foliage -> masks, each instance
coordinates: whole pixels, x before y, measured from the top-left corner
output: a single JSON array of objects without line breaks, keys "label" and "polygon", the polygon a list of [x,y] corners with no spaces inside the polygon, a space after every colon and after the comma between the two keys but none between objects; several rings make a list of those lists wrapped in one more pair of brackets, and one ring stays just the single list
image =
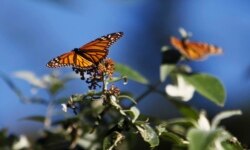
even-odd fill
[{"label": "foliage", "polygon": [[[92,150],[97,149],[133,149],[135,144],[135,138],[139,138],[149,145],[147,147],[155,148],[164,141],[170,143],[173,149],[207,150],[214,149],[222,150],[225,149],[244,149],[239,141],[225,129],[219,126],[220,120],[236,115],[240,115],[242,111],[229,111],[223,112],[218,115],[209,123],[204,111],[199,111],[195,109],[186,102],[192,98],[194,91],[196,91],[213,103],[219,106],[223,106],[225,102],[226,94],[225,90],[220,80],[213,76],[203,73],[194,73],[189,66],[180,64],[185,61],[178,51],[174,50],[170,47],[165,48],[162,52],[163,60],[160,66],[160,83],[155,85],[151,84],[148,79],[130,67],[122,64],[115,64],[111,59],[106,59],[95,68],[87,72],[84,70],[76,70],[88,84],[89,90],[81,94],[74,94],[69,97],[58,97],[59,93],[63,91],[67,86],[67,82],[80,77],[75,74],[60,75],[59,73],[53,72],[51,74],[38,77],[33,73],[28,71],[15,72],[16,77],[27,81],[34,88],[38,90],[45,90],[48,94],[49,99],[41,98],[38,96],[30,97],[24,96],[20,89],[5,74],[1,73],[0,76],[18,96],[22,102],[26,103],[46,105],[48,109],[44,116],[30,116],[20,119],[38,122],[44,124],[43,135],[34,141],[22,140],[23,145],[16,149],[28,148],[33,149],[88,149]],[[182,116],[168,120],[158,119],[146,116],[140,113],[136,105],[150,93],[156,93],[162,96],[175,106]],[[133,80],[140,84],[144,85],[148,88],[139,98],[134,99],[131,93],[122,92],[114,83],[121,82],[127,83],[127,80]],[[8,135],[6,129],[0,130],[0,149],[10,149],[16,146],[20,137]],[[164,84],[168,77],[172,82],[171,89],[167,84],[166,92],[158,88],[159,84]],[[52,118],[58,115],[61,115],[64,110],[64,119],[54,121]],[[56,106],[61,105],[62,108],[61,113],[55,113]],[[125,99],[129,100],[131,105],[127,106],[120,102]],[[186,86],[191,88],[190,93],[185,93]],[[115,71],[117,76],[113,76]],[[72,112],[67,111],[71,108]]]}]

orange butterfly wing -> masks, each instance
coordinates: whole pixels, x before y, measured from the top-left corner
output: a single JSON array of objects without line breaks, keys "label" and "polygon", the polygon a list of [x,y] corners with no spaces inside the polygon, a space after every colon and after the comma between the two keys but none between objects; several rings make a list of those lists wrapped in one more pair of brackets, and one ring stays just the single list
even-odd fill
[{"label": "orange butterfly wing", "polygon": [[124,34],[121,32],[116,32],[118,33],[114,33],[103,36],[82,46],[78,49],[77,48],[71,51],[72,52],[65,53],[49,61],[47,65],[48,67],[57,68],[55,67],[71,66],[80,69],[88,69],[96,65],[106,57],[108,53],[108,48]]},{"label": "orange butterfly wing", "polygon": [[84,45],[79,48],[79,54],[83,56],[86,60],[87,59],[95,64],[99,63],[99,62],[107,56],[108,52],[108,48],[121,37],[122,37],[123,33],[122,32],[118,32],[116,33],[109,34],[105,36],[103,36],[101,37]]},{"label": "orange butterfly wing", "polygon": [[76,54],[76,52],[74,51],[70,51],[72,52],[65,53],[51,60],[47,63],[47,66],[53,68],[61,67],[72,66],[78,68],[81,66],[87,66],[85,67],[92,66],[93,64],[93,63],[87,60],[80,55]]},{"label": "orange butterfly wing", "polygon": [[215,54],[221,54],[223,50],[213,45],[210,45],[206,43],[194,42],[186,41],[182,41],[175,37],[171,37],[171,39],[170,40],[172,45],[178,50],[186,57],[189,59],[194,60],[199,60],[204,58],[208,56],[208,55]]}]

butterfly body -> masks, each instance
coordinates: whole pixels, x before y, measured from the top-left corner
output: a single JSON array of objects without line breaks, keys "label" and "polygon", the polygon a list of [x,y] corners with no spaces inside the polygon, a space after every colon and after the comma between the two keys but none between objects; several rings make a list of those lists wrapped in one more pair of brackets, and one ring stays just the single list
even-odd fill
[{"label": "butterfly body", "polygon": [[79,48],[75,48],[71,51],[78,52],[79,50]]},{"label": "butterfly body", "polygon": [[121,37],[122,37],[123,33],[121,32],[115,32],[117,33],[112,33],[101,37],[84,45],[79,48],[75,48],[71,51],[63,54],[50,60],[47,64],[48,67],[53,68],[69,66],[79,69],[86,70],[94,67],[103,60],[107,56],[108,52],[108,48]]},{"label": "butterfly body", "polygon": [[171,39],[170,40],[172,45],[182,54],[187,58],[193,60],[200,60],[205,58],[210,55],[217,55],[222,53],[222,49],[214,45],[209,44],[200,42],[192,42],[186,39],[180,40],[179,39],[175,37],[171,37]]}]

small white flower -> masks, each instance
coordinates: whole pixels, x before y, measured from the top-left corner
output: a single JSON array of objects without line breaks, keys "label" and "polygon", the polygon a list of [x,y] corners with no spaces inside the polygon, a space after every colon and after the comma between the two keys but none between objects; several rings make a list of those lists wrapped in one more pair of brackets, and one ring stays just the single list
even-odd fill
[{"label": "small white flower", "polygon": [[20,135],[20,139],[14,144],[12,148],[14,149],[12,150],[19,150],[27,148],[31,147],[30,146],[30,144],[26,136],[22,135]]},{"label": "small white flower", "polygon": [[205,112],[201,112],[199,116],[198,123],[198,127],[202,130],[209,131],[210,129],[210,124],[208,120],[205,115]]},{"label": "small white flower", "polygon": [[67,113],[67,105],[63,103],[62,105],[61,103],[62,109],[65,113],[66,111]]},{"label": "small white flower", "polygon": [[187,101],[191,99],[192,98],[195,91],[195,89],[191,84],[187,83],[181,75],[177,75],[177,85],[173,85],[171,84],[167,85],[165,89],[167,94],[172,97],[179,98],[184,101]]}]

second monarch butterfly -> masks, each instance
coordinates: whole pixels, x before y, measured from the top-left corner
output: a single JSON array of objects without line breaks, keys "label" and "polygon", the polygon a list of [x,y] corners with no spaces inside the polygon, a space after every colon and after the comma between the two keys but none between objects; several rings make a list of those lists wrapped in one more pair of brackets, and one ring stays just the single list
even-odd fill
[{"label": "second monarch butterfly", "polygon": [[108,52],[108,48],[121,37],[122,37],[123,33],[124,32],[115,32],[117,33],[112,33],[105,36],[103,36],[92,41],[84,45],[79,48],[76,48],[69,52],[63,54],[55,58],[54,58],[47,63],[47,67],[55,68],[58,67],[67,66],[71,66],[75,68],[85,70],[90,69],[95,66],[99,63],[107,56]]},{"label": "second monarch butterfly", "polygon": [[170,41],[173,46],[182,54],[189,59],[194,60],[199,60],[205,58],[209,55],[214,54],[219,54],[223,53],[222,49],[213,45],[205,43],[199,42],[192,42],[186,39],[180,40],[179,39],[175,37],[171,37]]}]

